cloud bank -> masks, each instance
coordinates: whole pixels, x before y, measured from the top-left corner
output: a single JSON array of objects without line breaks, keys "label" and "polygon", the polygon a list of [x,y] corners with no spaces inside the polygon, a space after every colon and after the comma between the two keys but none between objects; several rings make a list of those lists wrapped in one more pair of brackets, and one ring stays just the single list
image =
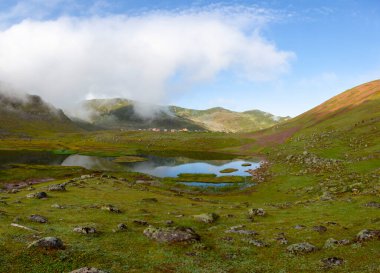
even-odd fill
[{"label": "cloud bank", "polygon": [[188,88],[193,84],[212,80],[221,73],[231,73],[236,77],[254,81],[265,81],[274,79],[289,69],[289,63],[294,53],[280,50],[273,43],[266,40],[260,33],[261,28],[272,20],[271,14],[262,10],[239,8],[220,8],[212,9],[150,12],[132,16],[118,15],[84,17],[62,17],[50,20],[24,20],[0,30],[0,81],[11,84],[15,88],[30,93],[37,94],[57,106],[65,108],[87,98],[123,97],[150,103],[162,103],[171,93]]}]

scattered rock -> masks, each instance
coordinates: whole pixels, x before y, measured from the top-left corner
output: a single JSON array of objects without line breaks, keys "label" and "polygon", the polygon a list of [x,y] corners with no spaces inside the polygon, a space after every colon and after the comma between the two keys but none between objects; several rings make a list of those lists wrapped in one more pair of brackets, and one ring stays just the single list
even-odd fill
[{"label": "scattered rock", "polygon": [[333,238],[328,238],[330,239],[327,239],[324,245],[324,248],[334,248],[338,246],[346,245],[350,244],[350,241],[346,239],[341,240],[337,240]]},{"label": "scattered rock", "polygon": [[313,226],[313,227],[312,229],[317,232],[322,233],[323,233],[327,231],[327,228],[324,226]]},{"label": "scattered rock", "polygon": [[147,226],[148,224],[148,222],[143,220],[133,220],[133,223],[137,225],[143,226]]},{"label": "scattered rock", "polygon": [[31,215],[30,217],[29,215],[29,220],[34,221],[32,222],[43,223],[47,223],[48,221],[46,217],[39,215]]},{"label": "scattered rock", "polygon": [[45,237],[31,243],[28,247],[29,248],[35,247],[49,249],[64,249],[64,245],[62,241],[58,238],[54,237]]},{"label": "scattered rock", "polygon": [[288,243],[288,242],[287,238],[286,238],[284,233],[279,233],[276,239],[277,242],[282,245],[287,245]]},{"label": "scattered rock", "polygon": [[54,184],[56,185],[51,185],[48,187],[48,191],[66,191],[66,189],[65,184]]},{"label": "scattered rock", "polygon": [[219,218],[219,215],[218,215],[214,213],[203,213],[205,214],[195,215],[193,216],[196,221],[206,223],[208,224],[213,223]]},{"label": "scattered rock", "polygon": [[151,203],[156,203],[159,201],[155,198],[145,198],[141,200],[144,202]]},{"label": "scattered rock", "polygon": [[58,204],[54,204],[50,206],[53,208],[64,209],[64,206],[62,206]]},{"label": "scattered rock", "polygon": [[85,234],[92,234],[97,233],[97,230],[95,228],[91,227],[77,227],[72,230],[75,232]]},{"label": "scattered rock", "polygon": [[328,269],[337,266],[341,265],[345,262],[344,261],[342,258],[334,257],[331,257],[323,259],[322,258],[321,262],[323,266],[324,267]]},{"label": "scattered rock", "polygon": [[237,225],[239,226],[234,226],[224,232],[228,233],[232,233],[246,235],[257,235],[259,234],[255,231],[251,230],[247,230],[243,229],[246,227],[243,225]]},{"label": "scattered rock", "polygon": [[88,267],[82,267],[84,268],[77,269],[73,271],[69,272],[72,273],[106,273],[105,271],[97,269],[98,268]]},{"label": "scattered rock", "polygon": [[294,225],[294,229],[300,230],[306,228],[306,226],[302,225],[296,225],[295,227]]},{"label": "scattered rock", "polygon": [[304,243],[299,243],[293,244],[287,247],[287,251],[290,253],[295,254],[301,254],[313,252],[317,250],[317,247],[307,242],[302,242]]},{"label": "scattered rock", "polygon": [[126,224],[122,223],[120,223],[120,225],[119,223],[117,227],[119,231],[124,231],[128,229]]},{"label": "scattered rock", "polygon": [[378,202],[372,201],[368,203],[367,202],[364,206],[366,207],[379,208],[380,208],[380,203]]},{"label": "scattered rock", "polygon": [[108,212],[117,213],[121,213],[121,211],[116,207],[112,205],[105,205],[101,207],[101,210],[110,211]]},{"label": "scattered rock", "polygon": [[35,193],[32,193],[27,195],[26,197],[28,198],[32,198],[41,199],[46,198],[49,196],[44,192],[39,192]]},{"label": "scattered rock", "polygon": [[376,239],[380,240],[380,230],[372,230],[366,229],[359,232],[356,237],[356,240],[360,242],[372,240]]},{"label": "scattered rock", "polygon": [[166,226],[172,226],[174,223],[174,221],[170,220],[168,220],[165,222]]},{"label": "scattered rock", "polygon": [[192,228],[186,227],[176,227],[156,228],[152,226],[151,226],[144,230],[144,235],[151,239],[153,239],[159,242],[172,243],[185,242],[189,242],[200,241],[200,237]]},{"label": "scattered rock", "polygon": [[255,216],[264,216],[266,215],[266,211],[264,209],[260,208],[254,209],[256,208],[253,208],[249,210],[248,213],[249,218],[251,218],[251,219]]},{"label": "scattered rock", "polygon": [[265,247],[269,246],[269,245],[261,240],[249,239],[243,239],[243,241],[248,243],[249,244],[253,245],[257,247]]}]

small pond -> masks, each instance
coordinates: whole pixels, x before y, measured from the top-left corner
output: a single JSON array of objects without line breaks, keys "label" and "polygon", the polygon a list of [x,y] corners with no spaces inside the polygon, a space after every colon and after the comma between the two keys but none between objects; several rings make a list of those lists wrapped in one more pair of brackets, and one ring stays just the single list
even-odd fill
[{"label": "small pond", "polygon": [[[114,158],[78,155],[56,155],[52,153],[46,152],[16,151],[0,151],[0,168],[4,168],[9,164],[36,164],[47,165],[78,166],[93,170],[114,171],[131,171],[144,173],[159,177],[176,177],[181,173],[204,174],[214,174],[217,176],[250,176],[246,171],[250,169],[254,169],[259,167],[259,162],[235,159],[231,160],[199,160],[182,157],[172,157],[168,158],[155,156],[145,156],[147,160],[142,162],[124,163],[119,163],[113,162]],[[236,171],[229,173],[220,173],[220,171],[228,168],[236,169]],[[242,166],[245,164],[252,164],[249,166]]]}]

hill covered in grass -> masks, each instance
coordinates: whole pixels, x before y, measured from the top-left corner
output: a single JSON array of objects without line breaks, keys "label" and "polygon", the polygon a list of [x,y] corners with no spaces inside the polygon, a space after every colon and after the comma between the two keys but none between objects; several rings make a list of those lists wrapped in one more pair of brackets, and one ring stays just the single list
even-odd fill
[{"label": "hill covered in grass", "polygon": [[[119,128],[132,129],[146,129],[150,128],[171,129],[181,129],[186,128],[190,130],[230,132],[249,132],[267,128],[290,118],[288,117],[278,117],[266,112],[255,110],[243,112],[237,112],[218,107],[205,110],[200,110],[190,109],[174,106],[162,106],[146,104],[124,99],[97,99],[84,102],[84,107],[90,114],[90,119],[92,124],[106,128],[119,129]],[[135,112],[135,106],[139,107],[142,106],[150,111],[149,117],[143,117]]]},{"label": "hill covered in grass", "polygon": [[82,130],[77,126],[64,114],[62,110],[57,109],[43,101],[39,96],[30,95],[18,96],[13,95],[8,92],[2,92],[0,89],[0,135],[12,135],[12,134],[28,136],[29,135],[42,135],[51,132],[78,132]]},{"label": "hill covered in grass", "polygon": [[271,145],[274,143],[282,143],[290,137],[295,136],[308,135],[325,131],[340,131],[342,136],[344,133],[353,136],[357,134],[364,135],[368,138],[378,137],[380,117],[380,80],[376,80],[355,87],[344,92],[332,98],[310,110],[296,117],[271,128],[262,131],[255,134],[260,145]]}]

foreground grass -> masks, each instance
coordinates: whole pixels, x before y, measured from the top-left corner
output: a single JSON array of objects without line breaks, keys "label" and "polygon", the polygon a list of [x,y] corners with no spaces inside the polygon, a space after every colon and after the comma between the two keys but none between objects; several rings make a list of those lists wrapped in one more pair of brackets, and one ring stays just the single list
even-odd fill
[{"label": "foreground grass", "polygon": [[[66,272],[82,266],[93,266],[114,272],[324,272],[319,261],[323,258],[337,255],[346,261],[344,265],[330,272],[375,272],[379,269],[378,256],[380,245],[378,241],[339,247],[335,249],[322,249],[314,253],[298,256],[287,254],[285,246],[278,245],[275,240],[278,233],[284,232],[290,243],[307,241],[321,248],[328,238],[351,239],[362,229],[378,228],[378,209],[363,207],[364,203],[375,200],[370,196],[349,196],[334,201],[296,202],[301,199],[291,189],[296,185],[306,185],[313,182],[307,177],[301,177],[296,181],[288,177],[279,177],[271,183],[259,185],[255,192],[236,193],[213,195],[197,195],[195,201],[192,194],[180,194],[152,186],[140,185],[133,183],[139,178],[134,174],[123,173],[125,181],[115,178],[95,178],[79,180],[76,184],[69,184],[67,192],[48,192],[49,196],[46,200],[29,199],[24,196],[28,193],[43,190],[52,182],[36,185],[32,192],[26,189],[14,194],[1,194],[0,250],[1,254],[0,272]],[[155,226],[165,226],[165,221],[173,220],[176,225],[190,226],[202,236],[201,243],[179,245],[160,244],[150,240],[143,235],[144,227],[133,224],[136,219],[144,220]],[[36,236],[57,236],[65,242],[66,250],[46,251],[27,249],[27,244],[35,240]],[[244,224],[247,229],[258,231],[259,235],[254,237],[270,243],[269,247],[259,248],[242,241],[243,235],[224,233],[229,227]],[[214,224],[204,224],[194,221],[192,215],[213,211],[222,217]],[[262,207],[268,212],[268,216],[255,218],[253,222],[248,219],[247,212],[250,207]],[[90,235],[75,234],[72,230],[75,226],[95,226],[100,234]],[[33,214],[39,214],[48,218],[49,222],[45,224],[33,223],[26,218]],[[111,204],[119,208],[123,213],[117,214],[100,210],[100,205]],[[9,226],[13,221],[34,228],[41,233],[35,233]],[[312,230],[312,226],[325,225],[329,230],[321,234]],[[114,232],[120,222],[128,225],[128,232]],[[156,198],[158,202],[152,203],[143,200],[147,198]],[[299,230],[294,229],[294,225],[305,225],[305,229]],[[52,208],[53,203],[61,205],[62,209]],[[337,225],[328,226],[326,222],[336,222]],[[60,180],[53,183],[63,182],[68,180]],[[288,206],[280,206],[286,202]]]}]

